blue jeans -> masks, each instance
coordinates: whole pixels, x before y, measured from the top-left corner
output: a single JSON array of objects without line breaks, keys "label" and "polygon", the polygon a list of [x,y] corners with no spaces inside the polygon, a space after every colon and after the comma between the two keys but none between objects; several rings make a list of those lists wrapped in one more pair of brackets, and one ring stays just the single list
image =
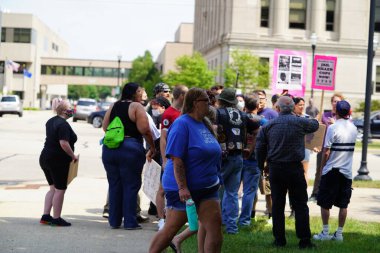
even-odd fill
[{"label": "blue jeans", "polygon": [[102,159],[107,175],[109,186],[109,222],[110,226],[115,228],[121,226],[122,220],[124,217],[124,228],[133,228],[138,226],[136,218],[137,196],[139,190],[141,186],[141,177],[143,166],[145,162],[145,153],[142,142],[139,141],[133,138],[126,138],[118,149],[110,149],[103,145]]},{"label": "blue jeans", "polygon": [[244,160],[242,174],[243,189],[242,206],[238,224],[246,226],[251,224],[251,214],[254,200],[257,193],[258,186],[260,177],[260,170],[258,166],[257,161]]},{"label": "blue jeans", "polygon": [[222,222],[226,225],[226,229],[227,233],[233,234],[238,232],[237,222],[238,218],[239,210],[238,196],[238,192],[240,185],[243,162],[242,155],[229,155],[223,162],[221,170],[221,175],[223,180],[224,186],[224,190],[222,202]]}]

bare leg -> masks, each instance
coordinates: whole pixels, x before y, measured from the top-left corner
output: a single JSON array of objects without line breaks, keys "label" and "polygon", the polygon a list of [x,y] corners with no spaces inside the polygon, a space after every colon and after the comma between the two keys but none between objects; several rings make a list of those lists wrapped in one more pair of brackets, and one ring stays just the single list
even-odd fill
[{"label": "bare leg", "polygon": [[172,242],[176,248],[178,253],[181,253],[181,243],[187,239],[188,238],[197,233],[197,231],[191,231],[189,230],[191,229],[187,228],[179,234],[174,237],[172,241]]},{"label": "bare leg", "polygon": [[159,219],[164,219],[165,217],[164,209],[165,207],[164,191],[162,187],[162,184],[160,184],[156,197],[156,201],[157,213]]},{"label": "bare leg", "polygon": [[55,189],[55,190],[52,203],[53,207],[53,218],[56,219],[60,217],[61,215],[62,208],[64,199],[64,195],[66,190],[61,190]]},{"label": "bare leg", "polygon": [[328,225],[329,218],[330,214],[330,210],[328,209],[321,208],[321,216],[323,224],[324,225]]},{"label": "bare leg", "polygon": [[[223,239],[221,228],[221,211],[219,201],[215,200],[205,200],[201,202],[198,211],[199,218],[201,225],[202,229],[205,231],[203,251],[205,253],[216,253],[221,252],[221,248]],[[198,243],[202,242],[202,238]],[[198,248],[202,247],[198,244]],[[202,236],[202,233],[198,236]]]},{"label": "bare leg", "polygon": [[346,219],[347,215],[347,208],[340,208],[339,215],[339,227],[343,228],[343,227],[345,224]]},{"label": "bare leg", "polygon": [[156,233],[151,242],[151,244],[149,250],[150,253],[159,253],[161,252],[168,247],[171,241],[184,224],[186,223],[187,219],[186,212],[184,211],[178,211],[170,209],[168,209],[167,212],[166,217],[166,221],[165,225],[162,230]]},{"label": "bare leg", "polygon": [[55,189],[53,185],[50,185],[50,188],[48,192],[46,193],[45,198],[44,206],[44,210],[43,214],[48,214],[50,215],[53,204],[53,200]]},{"label": "bare leg", "polygon": [[197,236],[198,242],[198,253],[204,253],[204,247],[206,232],[204,227],[199,221],[198,232],[198,238]]}]

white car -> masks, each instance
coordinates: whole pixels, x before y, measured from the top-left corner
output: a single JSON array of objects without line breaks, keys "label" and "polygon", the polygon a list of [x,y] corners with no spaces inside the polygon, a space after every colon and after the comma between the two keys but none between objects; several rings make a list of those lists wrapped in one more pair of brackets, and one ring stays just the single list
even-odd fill
[{"label": "white car", "polygon": [[73,122],[75,122],[78,120],[85,120],[87,121],[88,116],[93,112],[98,111],[99,109],[97,101],[95,99],[85,98],[80,98],[74,108]]},{"label": "white car", "polygon": [[23,116],[23,110],[22,103],[18,95],[2,95],[0,99],[0,116],[1,118],[3,114],[18,114],[20,118],[21,117]]}]

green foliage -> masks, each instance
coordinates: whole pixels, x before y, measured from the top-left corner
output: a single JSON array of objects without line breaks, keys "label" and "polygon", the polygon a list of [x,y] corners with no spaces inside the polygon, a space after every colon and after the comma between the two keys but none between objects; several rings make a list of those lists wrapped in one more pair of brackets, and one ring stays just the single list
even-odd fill
[{"label": "green foliage", "polygon": [[133,60],[132,64],[132,68],[128,76],[128,82],[134,82],[138,83],[143,86],[146,90],[148,96],[153,96],[153,89],[155,84],[161,81],[160,72],[156,68],[151,54],[149,51],[145,51],[144,56],[139,56]]},{"label": "green foliage", "polygon": [[[272,246],[273,239],[272,226],[268,226],[266,218],[258,217],[257,221],[254,221],[250,226],[240,227],[239,233],[234,235],[226,234],[223,235],[223,243],[221,252],[231,253],[254,252],[279,252],[283,253],[304,252],[306,251],[298,248],[299,240],[296,235],[295,228],[295,223],[294,219],[286,219],[286,229],[287,245],[280,249]],[[380,252],[380,246],[377,241],[380,235],[380,223],[376,222],[364,222],[348,219],[345,225],[343,234],[345,242],[341,243],[334,241],[317,241],[313,240],[317,247],[315,250],[307,250],[307,252],[321,252],[325,253],[348,252],[352,253],[373,252]],[[193,236],[182,242],[182,252],[186,253],[197,252],[197,237]],[[321,217],[310,217],[310,226],[312,235],[320,232],[322,228]],[[336,218],[330,220],[330,234],[338,227],[338,222]]]},{"label": "green foliage", "polygon": [[68,98],[70,99],[77,100],[80,98],[92,98],[98,100],[104,99],[108,96],[111,96],[112,91],[112,87],[107,86],[103,86],[85,85],[87,86],[79,85],[69,85],[68,88]]},{"label": "green foliage", "polygon": [[176,65],[177,71],[170,71],[165,75],[163,77],[164,82],[174,85],[175,84],[183,84],[189,87],[198,87],[202,88],[207,89],[214,85],[215,81],[214,82],[216,73],[208,69],[207,63],[200,53],[196,52],[191,56],[187,55],[179,57],[176,61]]},{"label": "green foliage", "polygon": [[235,87],[237,75],[237,71],[239,72],[238,85],[244,93],[247,89],[252,90],[260,88],[261,89],[267,88],[269,84],[269,64],[266,62],[260,62],[259,57],[252,55],[249,50],[233,50],[231,53],[232,61],[231,63],[227,63],[224,71],[225,85],[227,87]]},{"label": "green foliage", "polygon": [[[371,103],[371,111],[373,111],[380,110],[380,101],[378,100],[372,100]],[[355,108],[355,112],[364,112],[365,106],[365,101],[359,103],[359,107]]]}]

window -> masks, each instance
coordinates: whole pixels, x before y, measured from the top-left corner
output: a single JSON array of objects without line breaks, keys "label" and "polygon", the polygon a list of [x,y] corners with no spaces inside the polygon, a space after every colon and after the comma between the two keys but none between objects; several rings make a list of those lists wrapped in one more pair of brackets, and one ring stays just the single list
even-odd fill
[{"label": "window", "polygon": [[84,70],[84,75],[87,76],[93,76],[94,74],[94,68],[92,67],[85,67]]},{"label": "window", "polygon": [[263,27],[269,27],[269,5],[270,0],[261,0],[261,15],[260,26]]},{"label": "window", "polygon": [[74,75],[74,67],[70,66],[66,66],[65,69],[65,75],[72,75],[70,76]]},{"label": "window", "polygon": [[6,40],[6,28],[2,28],[1,31],[1,42],[5,42]]},{"label": "window", "polygon": [[290,0],[289,21],[289,28],[300,29],[305,29],[306,27],[306,20],[307,0]]},{"label": "window", "polygon": [[326,31],[334,31],[334,21],[335,9],[336,1],[334,0],[327,0],[326,3]]},{"label": "window", "polygon": [[5,61],[0,61],[0,74],[4,73],[4,64],[5,66],[4,62]]},{"label": "window", "polygon": [[14,38],[13,42],[18,43],[30,43],[31,41],[31,29],[19,28],[14,28]]},{"label": "window", "polygon": [[376,71],[375,90],[376,93],[380,93],[380,66],[376,66]]},{"label": "window", "polygon": [[375,30],[376,32],[380,32],[380,0],[376,0],[375,7]]},{"label": "window", "polygon": [[77,76],[83,76],[84,70],[84,68],[82,67],[75,67],[74,70],[74,75]]}]

